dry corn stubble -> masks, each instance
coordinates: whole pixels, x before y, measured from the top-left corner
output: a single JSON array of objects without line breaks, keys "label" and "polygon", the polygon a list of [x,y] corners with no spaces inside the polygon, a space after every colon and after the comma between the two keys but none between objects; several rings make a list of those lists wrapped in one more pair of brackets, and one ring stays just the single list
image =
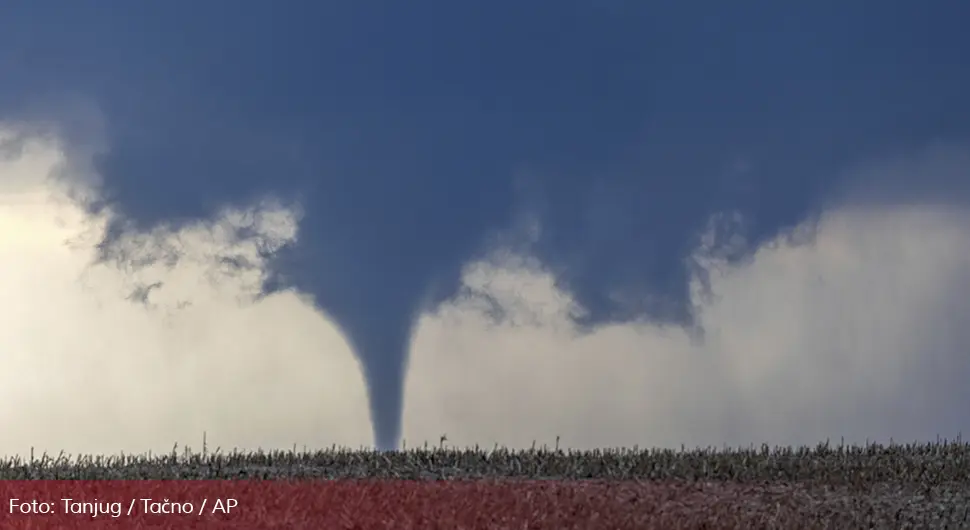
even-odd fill
[{"label": "dry corn stubble", "polygon": [[[491,450],[438,448],[391,452],[334,448],[325,451],[217,452],[194,453],[187,449],[163,455],[92,457],[44,456],[30,460],[9,459],[0,463],[0,479],[177,479],[190,480],[235,479],[395,479],[374,482],[407,491],[406,498],[428,504],[438,494],[433,504],[446,511],[434,515],[459,522],[461,510],[490,510],[499,503],[503,514],[572,513],[573,520],[584,528],[702,528],[970,528],[970,443],[944,442],[926,444],[804,447],[725,450],[644,450],[636,449],[565,451],[545,448],[517,451],[497,447]],[[412,508],[375,505],[369,509],[375,514]],[[595,498],[611,499],[596,512],[588,509]],[[571,521],[546,518],[563,528],[570,527]],[[451,493],[432,489],[445,480]],[[512,510],[513,499],[530,499]],[[454,500],[454,514],[448,515],[449,499]],[[387,492],[385,499],[397,499],[399,494]],[[472,485],[465,496],[462,483]],[[540,520],[534,528],[546,528]]]}]

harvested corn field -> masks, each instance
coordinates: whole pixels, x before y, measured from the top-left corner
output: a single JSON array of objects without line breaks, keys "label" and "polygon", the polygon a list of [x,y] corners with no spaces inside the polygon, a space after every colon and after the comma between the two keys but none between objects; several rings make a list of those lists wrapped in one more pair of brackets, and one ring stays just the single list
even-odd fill
[{"label": "harvested corn field", "polygon": [[[35,479],[128,480],[171,479],[195,481],[175,483],[191,497],[190,488],[222,488],[245,497],[245,488],[258,488],[252,502],[291,506],[288,527],[383,528],[714,528],[970,528],[970,443],[942,442],[929,444],[848,446],[820,445],[814,448],[752,448],[741,450],[600,450],[584,452],[538,449],[524,451],[438,448],[391,452],[357,451],[336,448],[318,452],[202,453],[175,450],[171,454],[101,458],[38,457],[32,461],[9,460],[0,465],[0,479]],[[270,525],[271,508],[243,510],[224,523]],[[259,482],[209,482],[221,479],[255,479]]]}]

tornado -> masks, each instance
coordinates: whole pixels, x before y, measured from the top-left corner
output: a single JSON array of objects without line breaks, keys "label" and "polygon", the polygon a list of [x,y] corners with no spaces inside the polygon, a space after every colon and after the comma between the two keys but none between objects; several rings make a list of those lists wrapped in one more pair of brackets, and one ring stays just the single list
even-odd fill
[{"label": "tornado", "polygon": [[[380,291],[356,291],[352,289],[329,290],[317,285],[318,302],[327,314],[336,321],[359,361],[367,386],[375,447],[380,450],[393,450],[398,448],[401,430],[404,387],[412,328],[416,315],[413,297],[396,297]],[[413,290],[418,291],[421,283],[415,281]]]},{"label": "tornado", "polygon": [[368,388],[371,415],[376,449],[382,450],[393,450],[398,448],[401,434],[403,391],[407,365],[410,336],[410,314],[389,315],[381,328],[384,332],[376,335],[372,329],[360,326],[348,327],[348,339],[361,362]]}]

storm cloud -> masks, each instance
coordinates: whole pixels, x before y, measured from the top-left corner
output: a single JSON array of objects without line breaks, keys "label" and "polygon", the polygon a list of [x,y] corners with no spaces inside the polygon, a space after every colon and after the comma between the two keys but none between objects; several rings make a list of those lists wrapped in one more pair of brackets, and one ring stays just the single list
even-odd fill
[{"label": "storm cloud", "polygon": [[[429,365],[433,317],[471,310],[462,329],[477,335],[477,310],[516,352],[524,329],[506,330],[506,319],[533,303],[493,292],[484,277],[503,274],[511,292],[549,283],[537,297],[560,319],[550,325],[582,344],[597,343],[615,330],[659,329],[670,336],[651,348],[685,350],[682,370],[707,368],[695,358],[738,355],[733,341],[751,341],[751,325],[727,322],[725,304],[754,304],[731,290],[749,272],[782,260],[823,260],[784,274],[832,274],[823,247],[799,246],[821,229],[831,241],[902,218],[930,216],[944,233],[966,201],[967,181],[958,162],[970,132],[964,5],[891,2],[881,9],[840,5],[704,6],[588,2],[559,5],[498,1],[479,6],[434,2],[335,4],[293,1],[285,12],[259,3],[236,4],[172,2],[149,5],[122,4],[99,10],[66,1],[49,10],[32,3],[9,7],[0,23],[0,115],[36,133],[56,123],[59,154],[74,162],[69,179],[55,179],[68,196],[57,203],[94,227],[73,261],[137,311],[154,316],[167,307],[199,307],[171,297],[190,276],[213,276],[244,299],[239,311],[270,322],[280,312],[258,309],[288,299],[293,311],[320,322],[359,360],[377,447],[399,446],[403,411],[415,422],[413,378],[449,380]],[[821,304],[857,304],[779,288],[764,293],[775,304],[813,314]],[[617,354],[635,370],[654,358],[637,347],[617,347]],[[792,356],[810,356],[802,339],[782,334],[771,339]],[[331,348],[307,339],[323,359],[305,364],[324,381]],[[710,383],[735,408],[739,382]],[[799,326],[835,326],[821,316],[802,316]],[[468,288],[488,310],[466,308]],[[237,325],[213,315],[212,330]],[[437,386],[424,382],[420,391],[435,397]],[[461,339],[449,333],[445,341],[460,350]],[[927,238],[907,232],[917,246]]]}]

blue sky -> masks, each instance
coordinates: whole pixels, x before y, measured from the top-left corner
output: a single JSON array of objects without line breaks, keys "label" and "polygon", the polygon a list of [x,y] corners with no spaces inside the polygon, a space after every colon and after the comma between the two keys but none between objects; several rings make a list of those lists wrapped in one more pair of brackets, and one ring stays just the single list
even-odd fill
[{"label": "blue sky", "polygon": [[[691,285],[710,286],[710,265],[696,256],[700,245],[737,267],[755,260],[760,249],[797,228],[811,232],[836,207],[962,209],[970,197],[964,153],[970,127],[970,72],[965,59],[970,40],[961,26],[970,8],[958,2],[811,3],[587,2],[211,2],[20,2],[7,5],[0,20],[0,119],[20,124],[54,124],[65,150],[86,155],[98,192],[84,207],[112,212],[96,250],[120,264],[149,263],[165,257],[149,252],[138,262],[129,236],[167,226],[173,231],[211,221],[226,207],[242,207],[272,197],[299,211],[299,234],[281,248],[254,250],[264,294],[293,288],[336,325],[362,363],[377,446],[398,445],[407,383],[407,356],[420,341],[419,322],[467,292],[469,266],[510,247],[535,259],[582,311],[566,312],[578,338],[622,323],[683,326],[693,342],[709,340]],[[963,337],[950,337],[940,351],[958,366],[966,359]],[[485,294],[497,323],[514,313],[495,292]],[[231,256],[219,263],[247,269]],[[730,240],[743,232],[744,246]]]}]

